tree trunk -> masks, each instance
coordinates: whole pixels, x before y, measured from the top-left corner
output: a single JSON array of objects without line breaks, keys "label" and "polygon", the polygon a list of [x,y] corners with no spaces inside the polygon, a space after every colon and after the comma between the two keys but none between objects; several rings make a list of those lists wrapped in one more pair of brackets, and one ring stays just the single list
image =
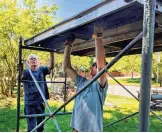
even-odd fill
[{"label": "tree trunk", "polygon": [[162,87],[162,80],[160,80],[160,87]]},{"label": "tree trunk", "polygon": [[132,74],[132,78],[134,78],[133,75],[133,71]]},{"label": "tree trunk", "polygon": [[[1,84],[1,88],[2,94],[7,96],[8,97],[12,97],[13,96],[13,92],[15,83],[16,80],[14,76],[4,74],[3,78],[2,76]],[[9,78],[10,77],[12,78]]]},{"label": "tree trunk", "polygon": [[12,97],[13,96],[13,92],[15,83],[15,80],[13,76],[12,77],[10,81],[9,79],[10,84],[9,82],[9,97]]}]

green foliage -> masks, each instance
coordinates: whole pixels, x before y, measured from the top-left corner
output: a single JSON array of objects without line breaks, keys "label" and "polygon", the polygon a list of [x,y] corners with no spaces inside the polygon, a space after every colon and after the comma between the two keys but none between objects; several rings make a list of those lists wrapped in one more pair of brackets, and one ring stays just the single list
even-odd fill
[{"label": "green foliage", "polygon": [[140,78],[129,78],[127,82],[130,83],[140,83]]},{"label": "green foliage", "polygon": [[[161,66],[162,68],[162,62],[157,60],[157,53],[154,53],[152,59],[153,59],[152,62],[153,66],[152,64],[152,72],[154,76],[155,80],[157,77],[157,68],[158,70],[158,79],[160,83],[160,86],[162,86],[162,71]],[[159,58],[162,59],[162,55],[160,51],[159,54]]]},{"label": "green foliage", "polygon": [[[57,6],[55,5],[49,7],[44,5],[44,6],[37,8],[36,3],[37,5],[37,0],[23,0],[21,5],[19,4],[18,6],[18,0],[2,0],[4,1],[0,1],[0,11],[1,9],[0,16],[0,67],[0,89],[1,93],[6,94],[4,95],[10,96],[12,95],[13,89],[16,79],[16,66],[18,58],[17,56],[18,54],[18,42],[19,36],[22,36],[24,39],[32,36],[51,26],[57,22],[58,21],[54,21],[57,8]],[[26,57],[32,51],[28,50],[30,51],[23,51],[23,56]]]},{"label": "green foliage", "polygon": [[[115,71],[121,72],[124,68],[125,61],[124,63],[122,59],[119,60],[119,61],[112,66],[109,70],[111,72],[117,72]],[[112,58],[107,58],[106,60],[107,62],[111,62],[112,59],[113,61],[114,57],[110,57]]]},{"label": "green foliage", "polygon": [[128,56],[124,56],[123,58],[123,62],[125,62],[124,65],[125,66],[123,71],[126,72],[140,72],[141,70],[141,55],[130,55]]},{"label": "green foliage", "polygon": [[72,65],[74,68],[74,70],[75,68],[78,72],[79,70],[87,72],[91,69],[89,69],[91,64],[90,65],[91,58],[90,57],[86,57],[72,56],[71,61]]},{"label": "green foliage", "polygon": [[[130,56],[125,56],[120,59],[117,63],[113,65],[114,66],[110,68],[111,73],[112,72],[114,71],[123,72],[140,72],[141,70],[141,55],[128,55]],[[108,62],[109,62],[114,58],[110,58],[106,59],[107,61]]]},{"label": "green foliage", "polygon": [[[115,65],[111,67],[109,71],[111,72],[115,71],[122,72],[139,72],[140,74],[141,70],[141,64],[142,60],[141,55],[128,55],[130,56],[125,56],[120,59]],[[157,75],[157,68],[158,66],[159,76],[159,81],[161,84],[162,86],[162,69],[159,69],[162,67],[162,63],[161,60],[158,64],[157,57],[157,53],[153,53],[152,62],[152,73],[154,77],[156,80]],[[106,60],[109,62],[114,58],[107,58]],[[159,56],[160,54],[160,58],[162,58],[162,54],[160,52]],[[155,83],[155,80],[151,82]]]}]

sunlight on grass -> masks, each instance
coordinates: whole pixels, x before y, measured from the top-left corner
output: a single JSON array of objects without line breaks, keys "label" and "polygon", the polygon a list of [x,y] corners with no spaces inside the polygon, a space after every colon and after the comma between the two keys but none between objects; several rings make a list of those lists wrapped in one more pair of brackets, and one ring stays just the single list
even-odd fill
[{"label": "sunlight on grass", "polygon": [[[135,99],[118,96],[109,95],[106,97],[105,104],[103,110],[103,125],[106,125],[122,118],[130,114],[134,113],[138,111],[139,103]],[[3,131],[10,132],[15,132],[16,128],[16,102],[16,98],[6,98],[0,100],[1,103],[0,108],[0,117],[1,115],[0,122],[1,122],[0,127],[0,131],[3,132]],[[138,131],[138,124],[139,114],[124,120],[109,127],[104,128],[104,131],[107,132],[134,132]],[[72,130],[70,127],[71,115],[69,114],[67,115],[57,115],[56,118],[58,123],[60,127],[63,132],[71,132]],[[155,131],[157,132],[162,131],[162,128],[161,123],[156,117],[151,114],[150,115],[150,131]],[[45,123],[45,132],[57,132],[57,130],[54,124],[52,118]],[[52,100],[48,100],[48,102],[50,106],[52,111],[54,111],[64,103],[62,102],[55,101],[51,99]],[[27,127],[26,120],[27,119],[21,119],[20,122],[20,130],[21,132],[25,132]],[[72,100],[66,107],[66,111],[68,112],[72,111],[73,106],[74,102]],[[22,97],[21,100],[21,114],[24,114],[24,102]],[[155,111],[155,113],[161,117],[162,117],[162,113],[159,111]],[[47,108],[46,111],[48,113]]]},{"label": "sunlight on grass", "polygon": [[[54,106],[58,108],[59,107],[64,103],[61,101],[57,102],[53,100],[48,100],[48,102],[51,107]],[[73,103],[73,101],[71,102],[67,105],[66,106],[67,111],[68,110],[72,110],[73,108],[74,101]]]}]

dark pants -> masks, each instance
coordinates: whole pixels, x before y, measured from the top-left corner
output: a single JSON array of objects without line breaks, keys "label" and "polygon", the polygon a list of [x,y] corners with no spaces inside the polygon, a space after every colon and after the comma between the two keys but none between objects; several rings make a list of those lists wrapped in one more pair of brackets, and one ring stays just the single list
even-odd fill
[{"label": "dark pants", "polygon": [[[39,114],[44,114],[45,112],[45,108],[43,103],[39,103],[41,104],[33,105],[26,105],[25,103],[25,113],[26,115]],[[27,118],[27,123],[28,127],[27,131],[30,132],[31,131],[45,119],[44,115],[43,117]],[[37,132],[43,132],[44,128],[44,125],[41,126],[41,127],[37,129]]]}]

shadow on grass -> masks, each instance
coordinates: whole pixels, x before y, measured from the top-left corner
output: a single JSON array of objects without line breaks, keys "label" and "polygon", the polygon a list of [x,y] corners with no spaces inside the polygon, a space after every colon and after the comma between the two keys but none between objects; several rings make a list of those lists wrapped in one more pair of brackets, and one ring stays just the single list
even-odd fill
[{"label": "shadow on grass", "polygon": [[[15,132],[16,130],[16,109],[12,107],[6,106],[8,107],[0,108],[0,132]],[[70,123],[71,115],[67,114],[68,115],[60,115],[56,116],[56,118],[60,127],[62,131],[66,132],[67,131],[72,131],[70,127]],[[57,130],[53,122],[53,120],[50,120],[45,123],[45,131],[47,132],[51,131],[52,132],[57,132]],[[20,120],[20,128],[19,128],[21,132],[26,132],[27,127],[26,120],[25,118],[21,119]],[[21,114],[24,114],[24,107],[25,106],[21,105]],[[56,107],[55,106],[51,106],[51,110],[54,111],[56,110]],[[48,112],[47,110],[46,112]]]},{"label": "shadow on grass", "polygon": [[[0,108],[0,132],[15,132],[16,130],[16,109],[11,107],[3,107],[5,108]],[[109,127],[104,128],[104,131],[107,132],[134,132],[138,131],[138,120],[139,116],[138,114],[134,116],[115,124]],[[119,119],[124,117],[129,114],[133,113],[135,113],[130,110],[126,110],[123,114],[119,109],[110,110],[112,109],[104,110],[104,114],[103,125],[107,125]],[[72,130],[70,127],[70,125],[71,115],[67,114],[69,115],[60,115],[56,116],[57,121],[60,127],[63,132],[71,132]],[[158,132],[162,131],[162,125],[160,121],[158,119],[151,115],[150,120],[150,131]],[[45,132],[57,132],[57,130],[53,123],[53,119],[52,121],[51,119],[45,123]],[[21,119],[20,122],[20,131],[22,131],[22,132],[26,131],[26,121],[25,119]],[[51,106],[51,110],[54,111],[55,111],[56,107],[55,106]],[[21,113],[23,113],[23,105],[21,105]],[[162,113],[158,116],[162,117]],[[109,115],[109,117],[106,116]]]},{"label": "shadow on grass", "polygon": [[[104,132],[138,132],[139,120],[139,113],[135,115],[119,122],[114,124],[110,126],[108,126],[104,128]],[[129,115],[134,113],[136,113],[129,110],[125,112],[127,114],[121,113],[119,109],[114,110],[116,111],[106,110],[104,110],[104,114],[111,114],[111,118],[106,119],[105,117],[103,120],[103,125],[105,126]],[[161,132],[162,130],[162,122],[155,117],[156,116],[150,115],[150,131],[153,132]],[[162,118],[162,113],[161,114],[157,114]]]}]

